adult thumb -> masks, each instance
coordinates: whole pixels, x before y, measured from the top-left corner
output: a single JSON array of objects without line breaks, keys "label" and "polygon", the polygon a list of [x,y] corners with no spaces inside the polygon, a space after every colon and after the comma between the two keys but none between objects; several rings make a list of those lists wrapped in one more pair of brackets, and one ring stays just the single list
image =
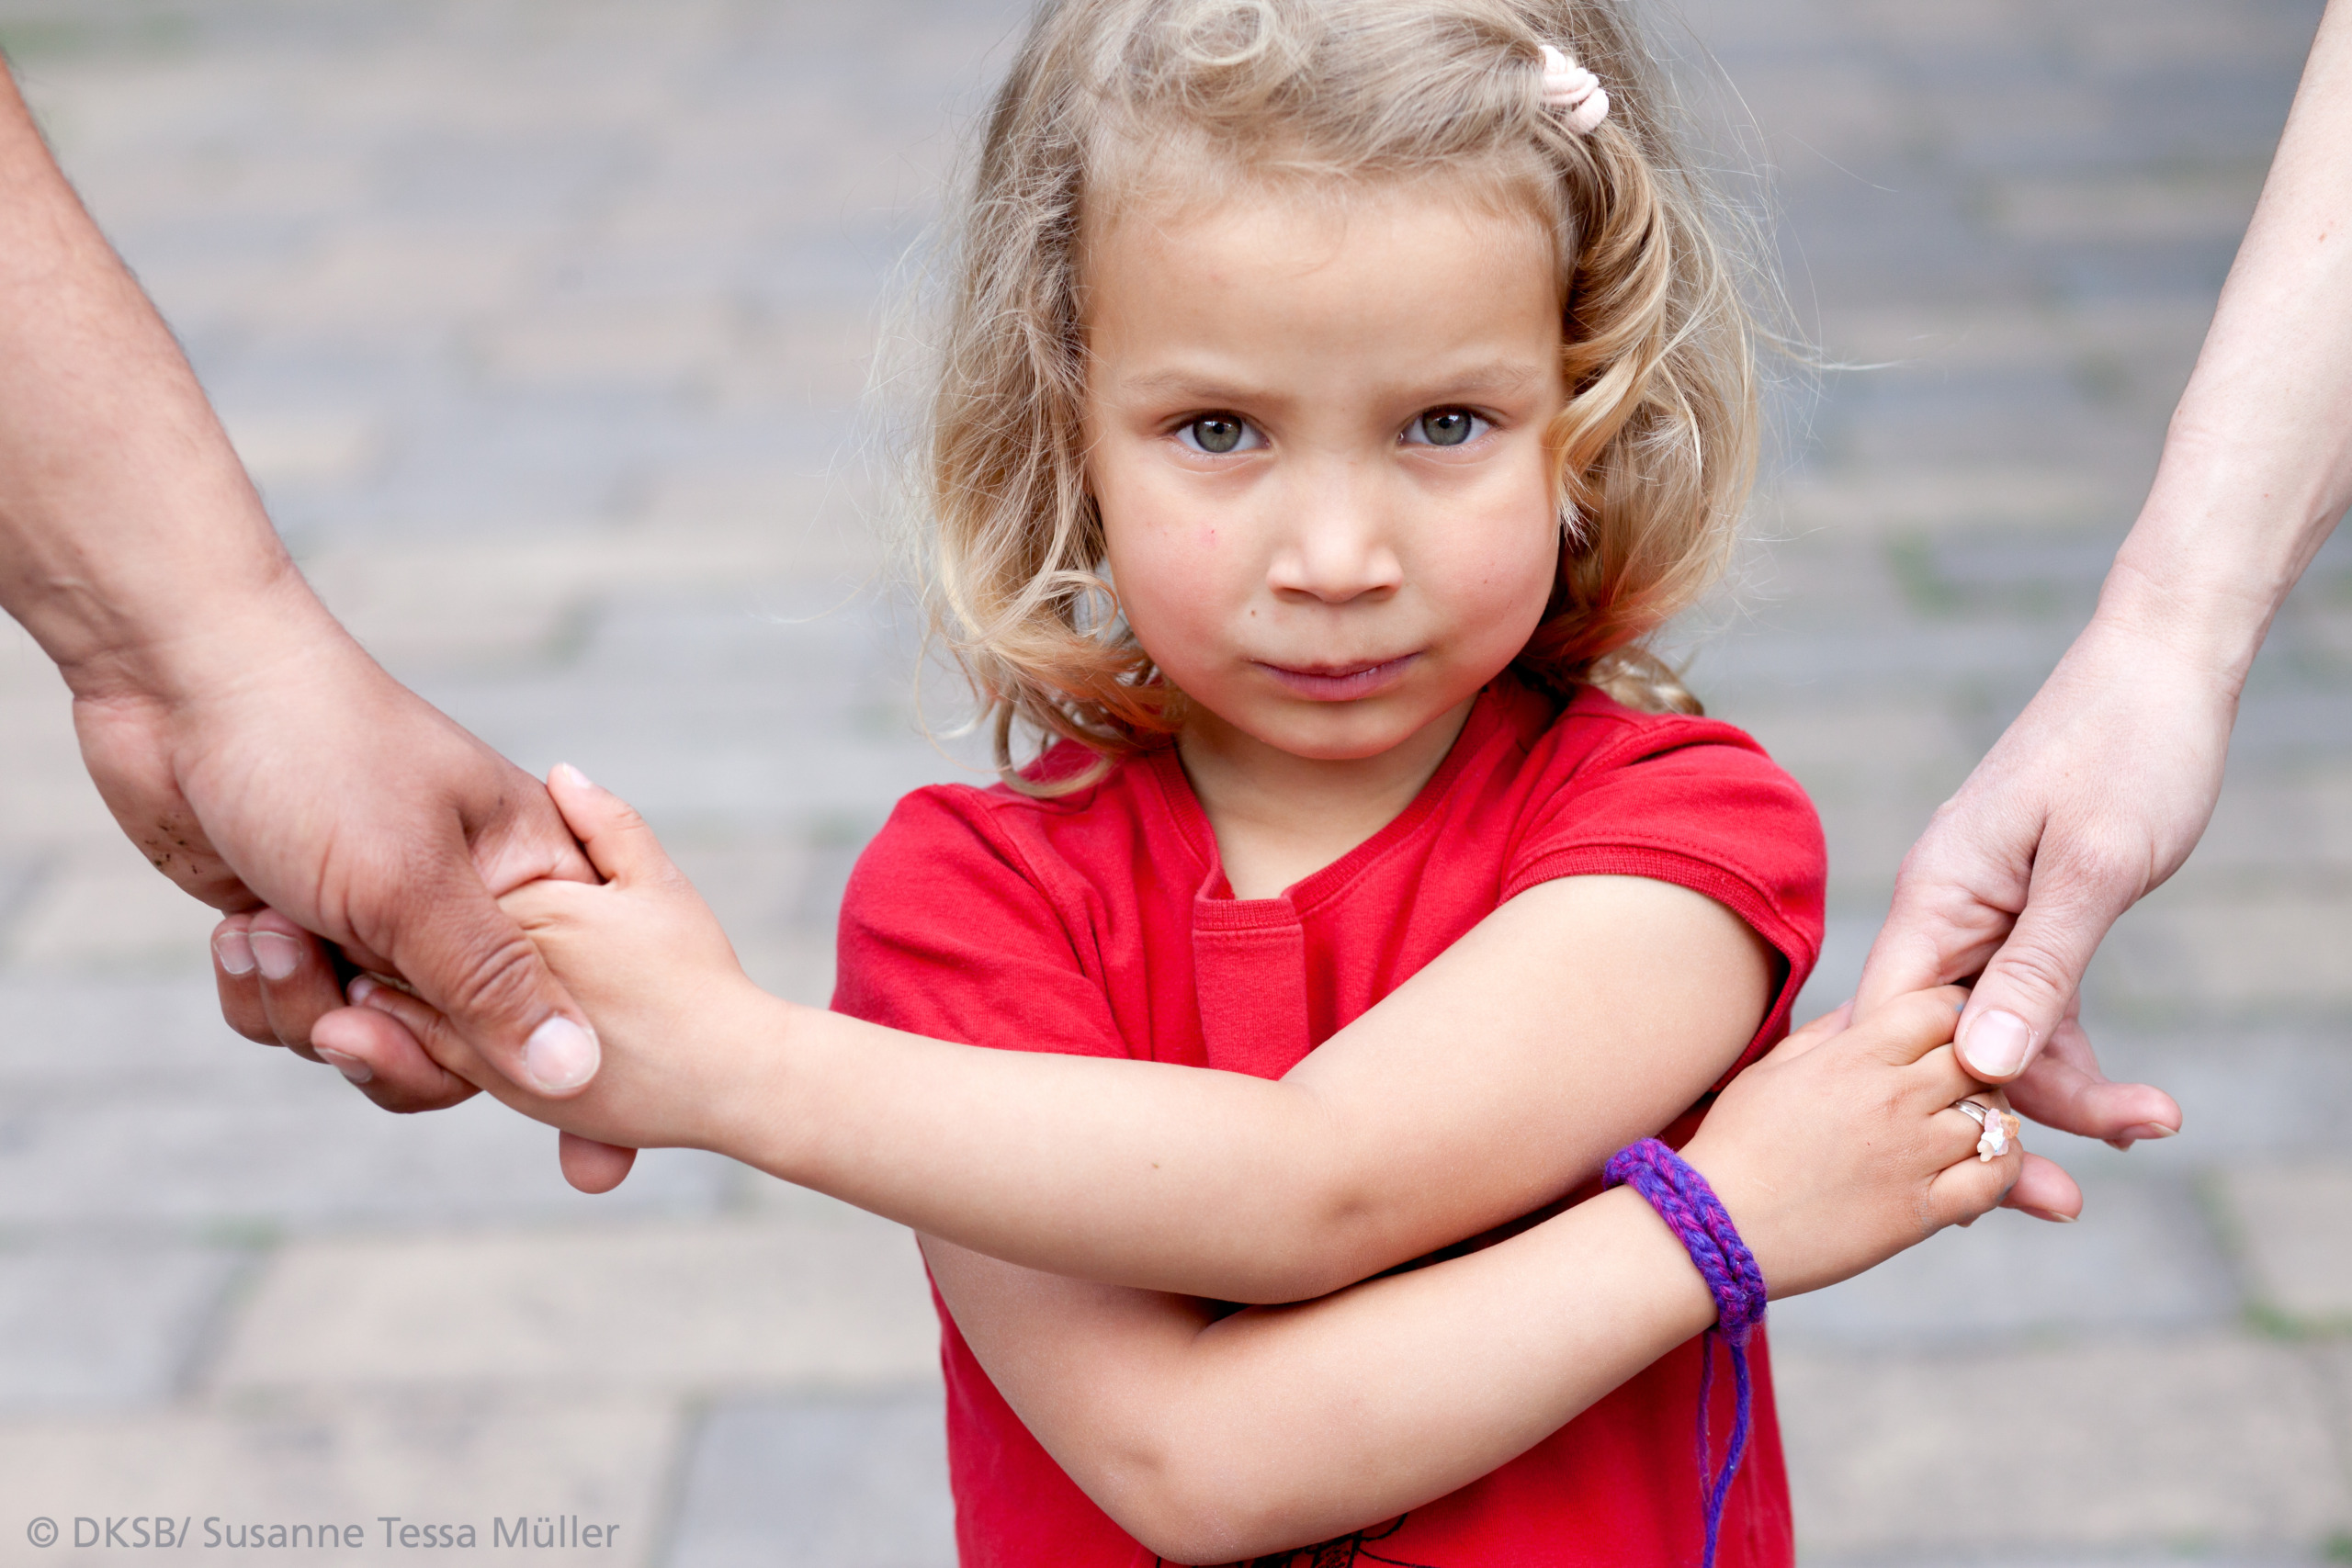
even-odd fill
[{"label": "adult thumb", "polygon": [[522,929],[494,902],[469,858],[460,854],[441,876],[412,885],[393,924],[390,955],[400,972],[482,1059],[514,1083],[542,1096],[560,1098],[576,1093],[593,1078],[600,1063],[600,1048],[593,1030]]},{"label": "adult thumb", "polygon": [[2131,899],[2111,900],[2081,885],[2044,889],[2040,876],[2010,934],[1975,982],[1956,1037],[1958,1053],[1970,1073],[1988,1082],[2007,1082],[2021,1074],[2066,1018],[2092,955]]}]

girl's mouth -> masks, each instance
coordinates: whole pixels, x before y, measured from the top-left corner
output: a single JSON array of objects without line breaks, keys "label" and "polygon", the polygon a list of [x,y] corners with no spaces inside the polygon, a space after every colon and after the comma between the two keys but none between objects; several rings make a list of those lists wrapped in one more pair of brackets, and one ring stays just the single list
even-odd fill
[{"label": "girl's mouth", "polygon": [[1386,691],[1399,682],[1420,654],[1413,653],[1376,662],[1303,667],[1287,667],[1262,661],[1253,661],[1295,695],[1319,702],[1340,702],[1357,700]]}]

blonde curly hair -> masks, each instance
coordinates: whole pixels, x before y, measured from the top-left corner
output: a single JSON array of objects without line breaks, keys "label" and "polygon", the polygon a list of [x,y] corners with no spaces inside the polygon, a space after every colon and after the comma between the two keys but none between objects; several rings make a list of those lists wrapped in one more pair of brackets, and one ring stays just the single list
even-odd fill
[{"label": "blonde curly hair", "polygon": [[[1542,621],[1512,668],[1558,695],[1586,682],[1650,711],[1699,711],[1697,702],[1643,641],[1702,594],[1726,563],[1754,471],[1758,423],[1753,319],[1741,288],[1745,257],[1721,236],[1726,207],[1678,155],[1665,78],[1618,0],[1046,0],[995,99],[948,254],[946,312],[920,497],[932,532],[925,594],[933,626],[963,664],[994,731],[999,769],[1013,783],[1015,727],[1081,741],[1107,762],[1181,724],[1182,704],[1122,621],[1102,570],[1106,542],[1084,469],[1085,347],[1080,308],[1082,227],[1168,175],[1177,148],[1185,170],[1238,170],[1225,178],[1324,187],[1443,175],[1458,186],[1483,177],[1500,198],[1528,206],[1556,237],[1568,400],[1548,433],[1564,525],[1558,580]],[[1543,104],[1540,49],[1561,47],[1599,75],[1610,96],[1609,118],[1587,135]]]}]

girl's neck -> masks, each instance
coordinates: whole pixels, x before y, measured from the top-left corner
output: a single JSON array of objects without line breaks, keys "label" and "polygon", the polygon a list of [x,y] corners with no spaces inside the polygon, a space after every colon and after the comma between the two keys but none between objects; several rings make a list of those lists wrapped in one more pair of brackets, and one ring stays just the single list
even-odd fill
[{"label": "girl's neck", "polygon": [[1386,751],[1361,759],[1316,759],[1285,752],[1197,708],[1178,738],[1178,756],[1215,834],[1225,873],[1237,898],[1268,898],[1338,860],[1379,831],[1405,809],[1442,763],[1476,702],[1467,700]]}]

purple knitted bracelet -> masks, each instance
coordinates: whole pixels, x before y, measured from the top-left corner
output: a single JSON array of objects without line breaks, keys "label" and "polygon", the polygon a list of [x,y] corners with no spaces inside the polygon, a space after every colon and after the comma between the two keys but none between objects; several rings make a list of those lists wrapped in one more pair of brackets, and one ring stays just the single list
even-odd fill
[{"label": "purple knitted bracelet", "polygon": [[[1752,1391],[1747,1348],[1751,1332],[1765,1318],[1767,1287],[1756,1260],[1736,1232],[1726,1211],[1700,1173],[1658,1139],[1643,1139],[1616,1153],[1603,1169],[1604,1187],[1629,1184],[1653,1207],[1685,1247],[1718,1305],[1718,1323],[1704,1334],[1699,1398],[1697,1443],[1705,1528],[1702,1568],[1713,1568],[1729,1488],[1745,1454],[1752,1425]],[[1736,1416],[1721,1472],[1714,1472],[1708,1421],[1715,1340],[1719,1336],[1728,1345],[1736,1390]]]}]

